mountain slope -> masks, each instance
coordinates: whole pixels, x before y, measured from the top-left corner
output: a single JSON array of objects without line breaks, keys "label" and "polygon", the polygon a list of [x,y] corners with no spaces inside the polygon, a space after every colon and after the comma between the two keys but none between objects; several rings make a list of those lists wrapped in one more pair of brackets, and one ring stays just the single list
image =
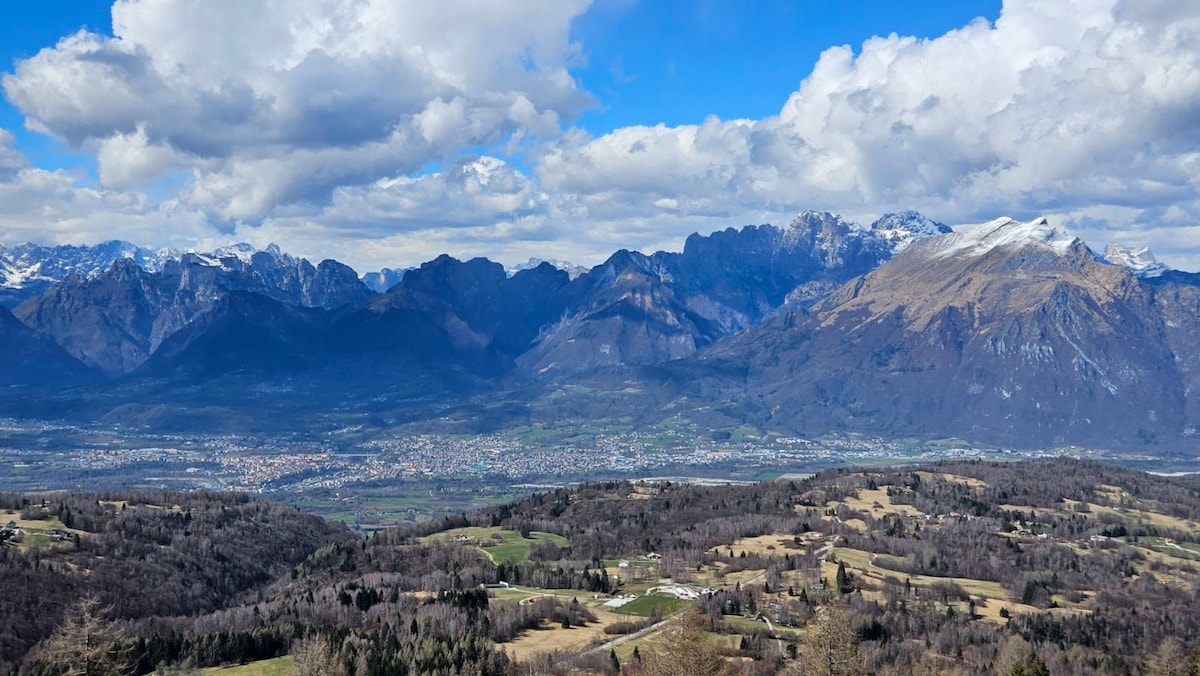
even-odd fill
[{"label": "mountain slope", "polygon": [[327,313],[322,310],[288,305],[254,293],[232,291],[220,298],[183,328],[166,338],[150,358],[138,371],[138,375],[173,375],[200,378],[232,372],[268,373],[295,372],[320,362],[325,351],[324,328]]},{"label": "mountain slope", "polygon": [[911,212],[883,217],[868,229],[826,212],[805,211],[786,228],[762,225],[716,232],[708,236],[691,235],[680,253],[659,252],[651,256],[622,251],[572,282],[567,314],[558,324],[547,328],[534,348],[518,361],[530,373],[555,375],[618,365],[650,365],[687,357],[729,335],[756,324],[787,303],[804,305],[822,297],[846,280],[875,268],[913,240],[950,229]]},{"label": "mountain slope", "polygon": [[899,434],[952,435],[1016,445],[1148,442],[1160,434],[1177,437],[1188,427],[1187,374],[1176,358],[1166,321],[1151,289],[1123,267],[1101,263],[1082,242],[1040,220],[1028,224],[1002,219],[973,229],[919,241],[882,267],[844,286],[806,312],[796,312],[770,320],[712,351],[703,361],[744,369],[745,380],[725,395],[759,400],[762,419],[795,429],[857,429]]},{"label": "mountain slope", "polygon": [[0,344],[3,348],[0,352],[0,387],[31,386],[49,389],[84,383],[94,379],[95,374],[82,363],[70,356],[49,337],[39,334],[25,326],[5,308],[0,307]]},{"label": "mountain slope", "polygon": [[350,268],[335,261],[324,261],[314,268],[308,261],[284,255],[275,248],[265,253],[239,248],[218,251],[213,254],[184,254],[177,260],[166,261],[160,271],[147,271],[130,258],[119,259],[103,273],[87,276],[75,275],[19,306],[13,313],[27,325],[48,334],[75,357],[110,374],[119,375],[136,370],[165,340],[211,309],[214,303],[231,292],[253,292],[289,305],[330,309],[362,301],[373,295]]},{"label": "mountain slope", "polygon": [[117,260],[104,274],[89,278],[75,276],[20,305],[13,313],[25,324],[51,336],[73,356],[89,365],[111,374],[128,372],[142,363],[150,354],[155,323],[163,308],[171,302],[171,293],[154,273],[146,272],[131,259]]},{"label": "mountain slope", "polygon": [[502,265],[480,258],[463,262],[444,255],[406,273],[397,285],[369,302],[340,314],[336,321],[337,344],[342,351],[356,350],[383,355],[394,352],[405,358],[433,364],[443,361],[481,373],[496,375],[511,368],[512,360],[527,349],[542,327],[555,320],[563,311],[563,291],[569,281],[568,274],[546,263],[508,277]]},{"label": "mountain slope", "polygon": [[544,330],[536,345],[518,359],[518,364],[528,372],[540,374],[587,370],[603,366],[659,363],[689,355],[723,335],[719,327],[690,309],[672,286],[666,283],[659,267],[652,258],[636,252],[620,251],[603,264],[576,279],[566,291],[570,299],[566,316]]}]

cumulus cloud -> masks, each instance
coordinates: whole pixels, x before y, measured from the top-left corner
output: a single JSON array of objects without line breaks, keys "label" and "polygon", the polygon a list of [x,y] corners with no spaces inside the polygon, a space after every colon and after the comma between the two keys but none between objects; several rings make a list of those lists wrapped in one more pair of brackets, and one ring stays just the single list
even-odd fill
[{"label": "cumulus cloud", "polygon": [[947,221],[967,222],[1009,212],[1018,216],[1047,211],[1071,217],[1081,210],[1101,206],[1133,208],[1134,222],[1149,220],[1167,204],[1194,223],[1200,180],[1200,6],[1189,3],[1094,0],[1048,3],[1031,0],[1008,0],[994,26],[982,19],[930,41],[894,35],[869,39],[856,54],[848,45],[827,50],[778,115],[762,120],[709,120],[697,125],[623,128],[593,139],[562,138],[541,160],[537,168],[544,187],[574,195],[601,211],[618,202],[621,209],[651,213],[664,204],[699,214],[760,210],[786,212],[810,206],[866,214],[904,207],[920,207]]},{"label": "cumulus cloud", "polygon": [[212,234],[209,219],[201,210],[189,207],[173,200],[159,202],[140,192],[87,187],[80,174],[64,170],[46,170],[31,166],[26,157],[14,148],[13,135],[0,127],[0,222],[0,242],[32,241],[67,244],[101,241],[119,236],[141,243],[170,243],[185,247]]},{"label": "cumulus cloud", "polygon": [[287,3],[248,3],[235,0],[121,0],[113,6],[113,38],[80,31],[24,61],[2,80],[6,95],[27,117],[29,126],[98,152],[100,177],[107,187],[125,187],[152,180],[185,166],[197,177],[184,198],[227,219],[261,218],[277,206],[300,201],[322,202],[338,186],[367,183],[381,176],[406,174],[469,147],[500,141],[511,135],[554,132],[591,102],[566,69],[579,50],[569,37],[570,22],[587,8],[587,0],[492,2],[485,0],[299,0]]},{"label": "cumulus cloud", "polygon": [[22,169],[27,165],[26,158],[13,147],[14,141],[13,135],[7,130],[0,128],[0,181],[10,180]]},{"label": "cumulus cloud", "polygon": [[[720,120],[697,111],[697,124],[629,126],[594,137],[569,125],[591,102],[569,71],[581,54],[569,30],[588,0],[491,2],[484,0],[299,0],[283,5],[222,0],[121,0],[113,8],[114,37],[79,32],[21,62],[2,80],[6,95],[27,117],[27,125],[97,153],[101,189],[87,191],[54,171],[36,175],[79,203],[94,198],[101,213],[183,213],[189,228],[205,219],[258,244],[273,240],[310,256],[336,255],[362,268],[411,264],[442,252],[517,261],[531,254],[594,263],[615,248],[676,248],[688,233],[750,223],[784,222],[802,208],[829,209],[863,221],[899,208],[916,208],[950,224],[1048,213],[1101,247],[1107,241],[1151,245],[1168,264],[1200,269],[1200,248],[1193,244],[1200,219],[1200,4],[1165,0],[1006,0],[995,24],[981,19],[931,40],[893,35],[827,49],[777,114],[761,119]],[[169,202],[142,205],[138,189],[162,176],[190,176]],[[0,136],[0,181],[33,180],[35,174]]]}]

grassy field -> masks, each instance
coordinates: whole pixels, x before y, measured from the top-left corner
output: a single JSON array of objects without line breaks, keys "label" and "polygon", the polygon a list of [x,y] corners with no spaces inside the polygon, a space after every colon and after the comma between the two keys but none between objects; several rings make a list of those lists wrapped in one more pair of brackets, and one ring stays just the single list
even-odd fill
[{"label": "grassy field", "polygon": [[422,539],[422,543],[436,542],[458,542],[469,543],[479,547],[497,563],[511,563],[526,560],[531,546],[539,542],[550,542],[560,546],[567,545],[567,539],[555,534],[540,532],[531,532],[528,538],[522,537],[520,533],[496,527],[467,527],[445,531]]},{"label": "grassy field", "polygon": [[[23,532],[20,542],[15,545],[20,549],[28,549],[32,547],[61,546],[69,546],[73,544],[71,540],[57,542],[45,534],[47,530],[58,529],[69,531],[77,538],[83,531],[75,529],[66,528],[57,516],[44,519],[21,519],[18,511],[0,511],[0,527],[11,521],[15,521],[17,525]],[[12,546],[11,541],[5,545]]]},{"label": "grassy field", "polygon": [[987,485],[983,482],[974,478],[942,473],[934,473],[922,471],[915,473],[924,479],[928,480],[936,477],[945,481],[962,484],[975,488],[981,488]]},{"label": "grassy field", "polygon": [[[978,601],[976,608],[977,616],[1003,625],[1007,619],[1000,617],[1000,608],[1007,608],[1011,614],[1039,612],[1035,607],[1013,602],[1007,589],[997,582],[967,578],[903,574],[878,565],[885,562],[889,557],[882,555],[873,555],[865,551],[838,547],[832,551],[837,560],[845,563],[847,571],[859,577],[861,583],[874,587],[881,586],[885,578],[905,579],[915,587],[924,588],[939,582],[952,582],[957,584]],[[832,580],[836,576],[837,564],[828,560],[822,565],[821,574],[826,580]],[[880,592],[866,592],[863,596],[872,597]],[[1059,609],[1058,612],[1071,612],[1073,609]]]},{"label": "grassy field", "polygon": [[633,615],[643,617],[648,617],[656,613],[664,617],[671,614],[681,607],[686,602],[671,596],[664,596],[655,594],[643,596],[615,610],[616,614]]},{"label": "grassy field", "polygon": [[291,673],[292,665],[292,659],[289,655],[283,657],[250,663],[242,665],[201,669],[202,676],[286,676]]},{"label": "grassy field", "polygon": [[851,496],[844,500],[844,504],[853,509],[867,512],[878,518],[885,514],[896,514],[909,517],[919,516],[921,512],[910,505],[894,503],[884,487],[876,489],[860,489],[857,497]]},{"label": "grassy field", "polygon": [[1162,554],[1180,559],[1195,561],[1200,560],[1200,545],[1186,542],[1177,542],[1169,538],[1146,536],[1123,538],[1127,543],[1149,549]]},{"label": "grassy field", "polygon": [[518,659],[526,659],[539,652],[554,650],[581,650],[592,644],[611,640],[617,636],[604,633],[604,627],[627,619],[595,603],[587,602],[587,606],[596,616],[598,621],[589,623],[583,626],[574,626],[564,629],[559,623],[544,622],[540,628],[524,632],[521,636],[511,642],[498,644],[497,648]]}]

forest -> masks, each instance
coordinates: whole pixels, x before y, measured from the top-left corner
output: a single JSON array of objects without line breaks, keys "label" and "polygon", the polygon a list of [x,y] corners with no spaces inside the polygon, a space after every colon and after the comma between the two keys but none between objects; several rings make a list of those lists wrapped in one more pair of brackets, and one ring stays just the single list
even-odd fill
[{"label": "forest", "polygon": [[0,551],[0,674],[183,673],[219,665],[285,658],[295,673],[368,674],[948,673],[1073,674],[1200,673],[1200,480],[1158,476],[1095,462],[1060,459],[1015,463],[944,463],[920,467],[829,470],[814,477],[737,486],[605,481],[538,493],[511,503],[362,536],[293,509],[235,494],[172,493],[0,495],[0,525],[12,518],[23,535],[6,538]]}]

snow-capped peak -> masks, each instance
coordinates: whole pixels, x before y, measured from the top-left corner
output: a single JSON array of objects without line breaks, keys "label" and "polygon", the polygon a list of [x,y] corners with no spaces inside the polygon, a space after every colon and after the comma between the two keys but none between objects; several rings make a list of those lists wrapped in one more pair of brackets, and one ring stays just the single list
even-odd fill
[{"label": "snow-capped peak", "polygon": [[1157,277],[1171,269],[1167,266],[1158,261],[1148,247],[1143,247],[1136,249],[1115,243],[1109,243],[1102,259],[1112,264],[1127,267],[1136,277],[1149,278]]},{"label": "snow-capped peak", "polygon": [[548,263],[557,269],[562,270],[568,273],[569,278],[573,280],[588,270],[586,268],[574,264],[569,261],[556,259],[544,259],[532,257],[525,262],[510,266],[506,266],[505,271],[508,277],[511,277],[517,273],[526,270],[534,269],[543,263]]},{"label": "snow-capped peak", "polygon": [[234,257],[244,262],[249,262],[253,255],[258,252],[257,248],[248,243],[242,242],[216,248],[208,255],[217,259]]},{"label": "snow-capped peak", "polygon": [[260,253],[267,253],[278,262],[290,266],[298,265],[299,259],[281,251],[279,246],[273,243],[261,250],[251,244],[242,242],[216,248],[209,252],[190,251],[192,256],[210,266],[224,268],[228,267],[221,261],[231,259],[237,259],[243,266],[252,264],[254,256]]},{"label": "snow-capped peak", "polygon": [[99,274],[110,267],[114,261],[130,259],[146,270],[159,270],[166,261],[179,255],[171,249],[149,250],[123,241],[113,240],[93,245],[62,245],[52,246],[29,243],[8,247],[0,246],[0,287],[8,289],[29,289],[31,293],[45,288],[71,275],[89,277]]},{"label": "snow-capped peak", "polygon": [[1050,248],[1059,253],[1065,253],[1078,238],[1064,229],[1050,224],[1044,217],[1027,222],[1021,222],[1005,216],[979,225],[961,226],[953,232],[930,240],[926,250],[936,259],[954,256],[981,256],[997,248],[1033,244]]},{"label": "snow-capped peak", "polygon": [[885,214],[871,225],[870,230],[873,234],[891,244],[893,255],[907,248],[914,240],[925,237],[953,232],[949,226],[932,220],[915,211],[907,210],[896,213]]}]

